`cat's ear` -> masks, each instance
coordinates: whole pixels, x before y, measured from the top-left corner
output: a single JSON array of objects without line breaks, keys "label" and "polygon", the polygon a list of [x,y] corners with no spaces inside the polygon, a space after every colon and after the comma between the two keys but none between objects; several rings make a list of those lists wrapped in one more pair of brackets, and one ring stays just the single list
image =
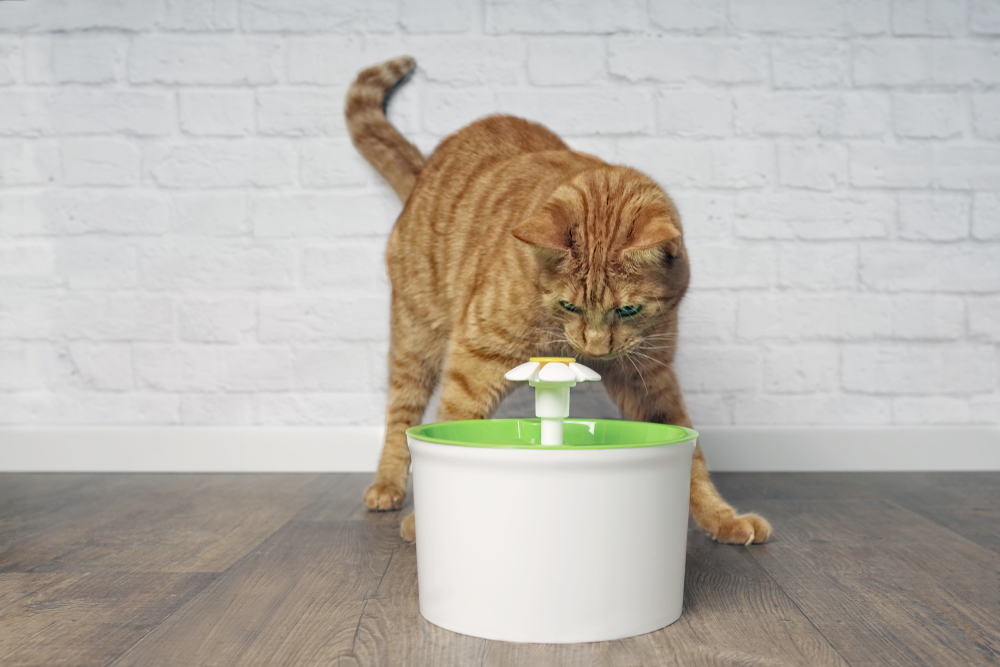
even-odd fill
[{"label": "cat's ear", "polygon": [[646,250],[662,244],[670,255],[676,257],[680,251],[681,232],[670,217],[661,215],[647,218],[637,222],[623,250]]},{"label": "cat's ear", "polygon": [[548,206],[515,227],[511,232],[515,238],[536,247],[568,251],[571,247],[571,239],[569,219],[557,208]]}]

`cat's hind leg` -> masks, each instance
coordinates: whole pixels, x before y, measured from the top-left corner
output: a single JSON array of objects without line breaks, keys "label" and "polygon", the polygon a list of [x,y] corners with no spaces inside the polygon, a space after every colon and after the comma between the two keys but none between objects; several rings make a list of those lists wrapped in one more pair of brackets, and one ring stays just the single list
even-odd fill
[{"label": "cat's hind leg", "polygon": [[442,362],[447,341],[446,337],[427,324],[407,307],[403,300],[394,298],[391,319],[388,401],[384,442],[374,483],[364,491],[363,502],[369,510],[385,511],[400,509],[405,498],[410,464],[410,455],[405,434],[406,429],[419,423],[440,377]]},{"label": "cat's hind leg", "polygon": [[[676,376],[669,365],[669,360],[654,360],[658,363],[646,367],[640,375],[638,367],[620,363],[604,374],[604,384],[612,398],[618,405],[626,419],[678,425],[691,428],[692,424],[687,412]],[[752,513],[740,514],[722,498],[710,477],[701,448],[699,443],[695,449],[692,467],[690,497],[690,510],[698,527],[715,540],[723,543],[748,545],[768,541],[773,529],[764,518]]]}]

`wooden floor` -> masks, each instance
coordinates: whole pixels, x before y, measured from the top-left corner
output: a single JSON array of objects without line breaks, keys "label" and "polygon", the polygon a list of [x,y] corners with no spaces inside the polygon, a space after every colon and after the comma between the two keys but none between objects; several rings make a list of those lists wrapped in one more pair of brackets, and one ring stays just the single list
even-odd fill
[{"label": "wooden floor", "polygon": [[622,641],[574,645],[507,644],[457,635],[427,623],[418,613],[415,548],[397,537],[402,513],[371,514],[359,502],[369,475],[274,475],[0,474],[0,666],[195,665],[665,665],[1000,665],[1000,473],[717,474],[719,488],[738,508],[763,512],[777,529],[772,543],[748,548],[715,544],[693,529],[689,534],[685,610],[679,622],[658,632]]}]

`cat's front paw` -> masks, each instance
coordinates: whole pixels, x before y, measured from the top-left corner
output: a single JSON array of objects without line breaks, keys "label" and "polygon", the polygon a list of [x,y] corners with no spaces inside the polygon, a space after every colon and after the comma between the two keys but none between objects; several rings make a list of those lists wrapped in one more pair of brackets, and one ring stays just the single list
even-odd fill
[{"label": "cat's front paw", "polygon": [[363,501],[365,505],[369,510],[378,511],[387,511],[400,509],[406,496],[406,492],[404,488],[392,484],[376,483],[366,489],[363,496]]},{"label": "cat's front paw", "polygon": [[415,542],[416,537],[415,526],[415,517],[414,513],[410,513],[402,522],[400,530],[400,534],[403,539],[409,542]]},{"label": "cat's front paw", "polygon": [[756,514],[744,514],[725,519],[720,519],[717,525],[713,526],[708,532],[713,539],[721,543],[749,545],[766,542],[772,534],[772,529],[768,521]]}]

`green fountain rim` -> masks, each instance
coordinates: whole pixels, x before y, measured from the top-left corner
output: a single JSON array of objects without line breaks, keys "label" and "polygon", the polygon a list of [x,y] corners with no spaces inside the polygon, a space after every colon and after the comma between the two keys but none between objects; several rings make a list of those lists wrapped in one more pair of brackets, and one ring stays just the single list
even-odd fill
[{"label": "green fountain rim", "polygon": [[[521,441],[501,442],[478,442],[470,440],[457,440],[427,436],[423,432],[446,424],[450,428],[481,430],[499,422],[514,423],[537,423],[541,421],[537,418],[521,418],[519,419],[471,420],[432,423],[415,426],[406,430],[407,436],[422,442],[455,446],[496,449],[526,449],[552,451],[557,450],[589,450],[638,448],[673,445],[692,441],[699,437],[698,432],[692,429],[676,425],[618,420],[571,418],[564,419],[564,424],[614,424],[613,428],[637,434],[645,431],[647,439],[650,430],[664,430],[663,437],[645,442],[627,442],[616,444],[601,444],[587,445],[573,444],[553,445],[549,446]],[[629,435],[622,438],[629,439]]]}]

